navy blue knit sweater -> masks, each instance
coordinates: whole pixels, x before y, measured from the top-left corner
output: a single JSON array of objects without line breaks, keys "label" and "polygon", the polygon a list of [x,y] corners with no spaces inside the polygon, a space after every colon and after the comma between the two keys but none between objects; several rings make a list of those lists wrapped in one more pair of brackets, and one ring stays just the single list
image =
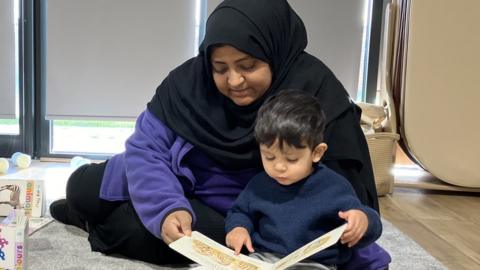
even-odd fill
[{"label": "navy blue knit sweater", "polygon": [[[253,177],[245,189],[238,197],[233,207],[229,212],[226,219],[226,231],[228,232],[236,227],[244,227],[249,231],[256,251],[264,251],[276,253],[282,256],[287,255],[316,238],[346,222],[338,216],[338,212],[353,209],[358,209],[364,211],[368,218],[369,224],[367,232],[361,240],[354,248],[365,246],[373,242],[381,235],[382,229],[380,217],[376,211],[361,204],[350,184],[346,179],[325,166],[320,164],[316,166],[314,172],[306,178],[289,186],[283,186],[263,172]],[[339,243],[314,255],[310,258],[325,265],[342,264],[349,260],[351,255],[351,249]]]}]

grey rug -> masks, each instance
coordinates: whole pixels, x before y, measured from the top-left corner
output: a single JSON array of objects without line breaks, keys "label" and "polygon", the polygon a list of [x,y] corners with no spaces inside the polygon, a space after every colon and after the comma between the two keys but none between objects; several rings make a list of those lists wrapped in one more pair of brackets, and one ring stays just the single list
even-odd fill
[{"label": "grey rug", "polygon": [[[106,256],[97,252],[91,252],[87,238],[87,234],[78,228],[61,224],[62,223],[53,222],[35,233],[30,237],[28,245],[28,260],[27,264],[29,270],[43,270],[47,269],[52,270],[60,269],[65,270],[84,270],[89,269],[108,270],[113,269],[117,270],[128,269],[142,270],[161,269],[188,269],[188,266],[180,267],[162,267],[128,259],[116,257]],[[443,265],[430,255],[410,238],[395,228],[392,224],[385,220],[383,220],[384,227],[383,234],[378,243],[389,252],[392,258],[392,262],[390,266],[391,270],[404,269],[414,270],[419,269],[446,269]]]}]

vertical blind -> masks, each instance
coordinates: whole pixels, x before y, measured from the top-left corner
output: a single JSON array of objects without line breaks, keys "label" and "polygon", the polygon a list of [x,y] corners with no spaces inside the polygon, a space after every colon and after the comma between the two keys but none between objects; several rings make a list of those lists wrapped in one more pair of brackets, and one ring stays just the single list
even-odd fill
[{"label": "vertical blind", "polygon": [[14,0],[0,0],[0,76],[0,119],[11,119],[15,118],[16,103],[15,100],[15,53],[14,10],[13,8]]},{"label": "vertical blind", "polygon": [[[359,76],[363,41],[364,13],[364,8],[367,0],[289,0],[288,2],[301,18],[305,25],[308,37],[308,44],[306,51],[322,60],[336,75],[345,87],[354,100],[356,98],[359,80]],[[208,0],[207,11],[209,15],[222,0]]]},{"label": "vertical blind", "polygon": [[46,88],[46,119],[87,119],[134,120],[154,94],[156,88],[167,75],[169,71],[194,55],[195,49],[195,0],[179,0],[173,1],[156,0],[49,0],[46,9],[45,34]]}]

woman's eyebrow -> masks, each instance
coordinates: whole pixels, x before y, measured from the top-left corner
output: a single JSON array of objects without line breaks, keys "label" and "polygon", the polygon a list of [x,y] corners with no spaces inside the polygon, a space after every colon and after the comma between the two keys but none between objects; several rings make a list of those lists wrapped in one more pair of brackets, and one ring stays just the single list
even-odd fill
[{"label": "woman's eyebrow", "polygon": [[225,64],[225,62],[218,60],[212,60],[212,64]]},{"label": "woman's eyebrow", "polygon": [[235,63],[241,62],[241,61],[253,59],[253,58],[249,56],[245,56],[241,58],[236,60]]},{"label": "woman's eyebrow", "polygon": [[[234,61],[236,63],[247,60],[253,59],[253,58],[247,55],[247,56],[242,57]],[[212,63],[217,64],[225,64],[226,62],[222,60],[216,59],[212,59]]]}]

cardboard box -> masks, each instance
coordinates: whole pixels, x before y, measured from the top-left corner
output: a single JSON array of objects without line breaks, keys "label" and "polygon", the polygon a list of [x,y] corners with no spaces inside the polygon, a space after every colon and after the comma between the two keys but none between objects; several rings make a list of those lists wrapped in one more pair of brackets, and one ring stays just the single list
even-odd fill
[{"label": "cardboard box", "polygon": [[23,270],[27,268],[27,264],[26,260],[27,256],[27,252],[28,226],[28,219],[24,214],[23,210],[15,211],[14,209],[0,224],[0,269]]},{"label": "cardboard box", "polygon": [[12,210],[24,210],[26,217],[43,217],[45,210],[45,194],[44,181],[42,180],[9,179],[0,179],[0,216],[6,216],[10,214]]}]

